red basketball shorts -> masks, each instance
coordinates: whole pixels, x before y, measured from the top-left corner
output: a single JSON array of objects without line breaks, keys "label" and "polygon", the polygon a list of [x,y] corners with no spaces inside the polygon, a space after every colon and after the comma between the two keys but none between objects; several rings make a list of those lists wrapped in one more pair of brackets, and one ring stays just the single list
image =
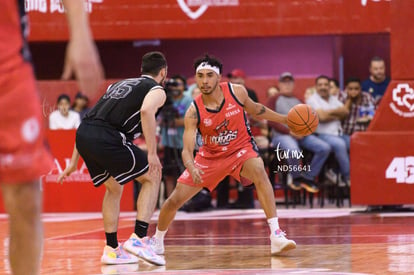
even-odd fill
[{"label": "red basketball shorts", "polygon": [[6,72],[0,71],[0,147],[0,183],[21,183],[30,182],[39,178],[50,170],[52,166],[52,159],[45,145],[42,110],[31,65],[27,63],[23,63],[19,66]]},{"label": "red basketball shorts", "polygon": [[195,184],[187,168],[182,174],[177,181],[177,182],[196,187],[204,187],[212,191],[214,190],[220,181],[229,175],[233,177],[238,181],[240,181],[240,173],[244,163],[249,159],[259,157],[258,153],[252,148],[251,143],[245,147],[230,154],[223,155],[219,157],[206,153],[208,152],[197,153],[195,159],[195,166],[205,172],[202,176],[203,183],[199,184]]}]

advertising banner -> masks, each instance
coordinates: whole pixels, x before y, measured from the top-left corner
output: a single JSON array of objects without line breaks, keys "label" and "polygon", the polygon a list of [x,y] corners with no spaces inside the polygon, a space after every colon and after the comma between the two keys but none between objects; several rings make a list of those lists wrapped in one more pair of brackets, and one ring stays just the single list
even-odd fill
[{"label": "advertising banner", "polygon": [[[254,37],[300,35],[352,34],[366,33],[390,33],[390,0],[303,0],[299,1],[269,0],[260,1],[250,0],[145,0],[138,1],[130,0],[85,0],[85,8],[90,15],[93,34],[97,40],[125,40],[205,38],[242,37]],[[30,41],[62,41],[68,38],[67,28],[64,16],[64,8],[60,0],[25,0],[25,8],[29,15],[31,24],[31,30]]]}]

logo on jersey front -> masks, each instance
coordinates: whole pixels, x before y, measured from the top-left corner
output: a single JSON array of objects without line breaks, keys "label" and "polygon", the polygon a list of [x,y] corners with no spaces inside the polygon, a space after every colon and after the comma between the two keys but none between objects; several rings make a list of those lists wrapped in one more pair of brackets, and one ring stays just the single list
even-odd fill
[{"label": "logo on jersey front", "polygon": [[204,125],[207,127],[212,125],[212,120],[208,118],[205,118],[203,121]]},{"label": "logo on jersey front", "polygon": [[33,118],[30,118],[24,122],[21,129],[21,133],[23,140],[29,143],[31,143],[35,142],[38,137],[40,133],[40,126],[38,121],[36,118],[32,117]]},{"label": "logo on jersey front", "polygon": [[414,117],[414,89],[410,87],[411,86],[407,83],[401,83],[403,84],[398,84],[397,87],[392,90],[392,102],[390,102],[390,108],[398,115],[404,117]]},{"label": "logo on jersey front", "polygon": [[224,120],[223,122],[218,125],[215,129],[217,135],[213,136],[210,136],[206,143],[213,144],[218,144],[216,145],[224,146],[228,145],[231,141],[236,139],[238,134],[238,130],[229,130],[228,128],[229,120]]},{"label": "logo on jersey front", "polygon": [[227,106],[226,109],[226,111],[230,110],[236,107],[236,105],[235,105],[230,102]]},{"label": "logo on jersey front", "polygon": [[235,115],[239,114],[241,111],[239,108],[237,109],[235,109],[231,111],[225,113],[225,117],[228,118]]},{"label": "logo on jersey front", "polygon": [[244,155],[247,151],[246,149],[244,149],[240,150],[237,154],[236,157],[239,158]]}]

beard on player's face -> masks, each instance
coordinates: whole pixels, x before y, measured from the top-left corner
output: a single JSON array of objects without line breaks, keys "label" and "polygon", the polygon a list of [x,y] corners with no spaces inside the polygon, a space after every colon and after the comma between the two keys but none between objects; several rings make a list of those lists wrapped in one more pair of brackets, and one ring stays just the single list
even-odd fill
[{"label": "beard on player's face", "polygon": [[217,77],[216,79],[208,81],[204,81],[200,83],[199,83],[198,87],[203,95],[208,95],[212,93],[216,90],[219,83],[219,79]]}]

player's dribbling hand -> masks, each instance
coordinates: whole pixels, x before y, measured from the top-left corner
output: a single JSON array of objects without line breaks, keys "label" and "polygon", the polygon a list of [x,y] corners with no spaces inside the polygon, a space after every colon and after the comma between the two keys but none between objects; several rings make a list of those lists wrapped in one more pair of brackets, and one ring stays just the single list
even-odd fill
[{"label": "player's dribbling hand", "polygon": [[204,173],[204,171],[196,167],[194,167],[191,171],[191,175],[194,183],[197,184],[201,184],[203,182],[202,177],[202,176]]},{"label": "player's dribbling hand", "polygon": [[59,175],[57,181],[62,184],[63,180],[68,176],[75,171],[76,171],[76,167],[77,166],[69,164],[71,165],[68,165],[64,171]]},{"label": "player's dribbling hand", "polygon": [[298,135],[296,134],[292,131],[290,131],[289,134],[296,139],[299,140],[303,139],[303,136]]},{"label": "player's dribbling hand", "polygon": [[161,180],[162,170],[162,166],[158,156],[155,154],[156,155],[150,154],[148,154],[149,175],[159,181]]}]

